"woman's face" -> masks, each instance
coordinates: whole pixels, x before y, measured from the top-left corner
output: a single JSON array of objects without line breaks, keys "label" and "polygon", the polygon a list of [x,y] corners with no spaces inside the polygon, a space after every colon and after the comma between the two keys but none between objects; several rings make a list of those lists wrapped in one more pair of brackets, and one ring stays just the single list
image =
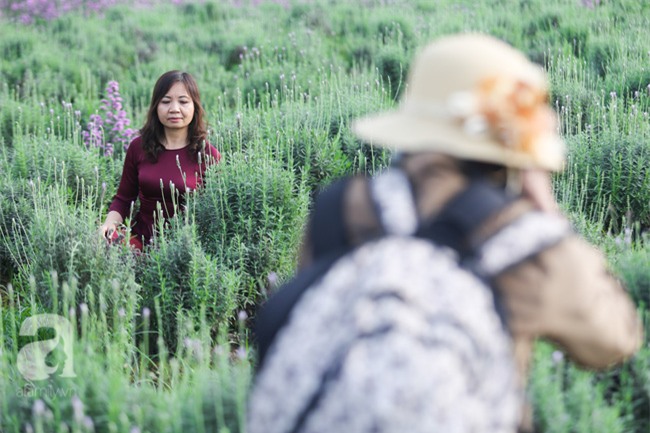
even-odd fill
[{"label": "woman's face", "polygon": [[160,121],[167,131],[169,129],[176,130],[187,129],[194,116],[194,103],[185,86],[182,82],[176,82],[159,102],[157,108],[157,114]]}]

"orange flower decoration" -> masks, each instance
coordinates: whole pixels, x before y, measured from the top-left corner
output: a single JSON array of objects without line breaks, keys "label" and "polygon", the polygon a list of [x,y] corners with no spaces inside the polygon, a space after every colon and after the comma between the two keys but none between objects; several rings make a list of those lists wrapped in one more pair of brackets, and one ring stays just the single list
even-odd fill
[{"label": "orange flower decoration", "polygon": [[479,85],[476,94],[478,104],[477,111],[485,118],[488,129],[500,143],[507,147],[533,155],[538,155],[542,150],[537,146],[543,138],[553,133],[555,126],[555,118],[552,110],[547,104],[547,94],[544,89],[536,88],[526,82],[498,77],[484,79]]}]

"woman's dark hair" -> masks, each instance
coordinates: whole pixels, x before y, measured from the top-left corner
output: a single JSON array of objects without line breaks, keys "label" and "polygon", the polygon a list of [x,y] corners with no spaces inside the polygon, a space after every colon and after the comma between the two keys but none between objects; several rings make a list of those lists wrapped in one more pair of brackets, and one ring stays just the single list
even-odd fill
[{"label": "woman's dark hair", "polygon": [[[455,158],[451,156],[442,156],[443,159],[438,158],[434,159],[425,159],[427,165],[417,174],[420,179],[413,178],[414,174],[410,173],[411,183],[418,183],[421,178],[430,175],[431,170],[439,170],[441,166],[451,164],[459,170],[463,175],[472,180],[477,180],[482,179],[490,181],[494,186],[505,188],[507,183],[508,171],[507,167],[501,164]],[[403,167],[412,158],[425,158],[425,155],[435,155],[435,151],[430,153],[425,151],[412,153],[408,152],[394,154],[391,162],[394,166]]]},{"label": "woman's dark hair", "polygon": [[194,104],[194,116],[188,127],[188,151],[192,157],[196,159],[199,152],[203,150],[207,135],[206,123],[204,119],[205,113],[200,100],[200,95],[197,83],[189,73],[176,70],[172,70],[165,73],[159,78],[154,86],[146,121],[140,132],[142,139],[142,146],[146,156],[151,162],[156,162],[160,153],[165,149],[162,143],[164,136],[164,127],[158,118],[157,109],[159,103],[173,85],[178,82],[183,83]]},{"label": "woman's dark hair", "polygon": [[496,186],[504,188],[506,187],[507,179],[507,168],[503,165],[495,163],[490,163],[468,160],[459,160],[459,169],[469,178],[474,180],[481,179],[486,179],[491,181]]}]

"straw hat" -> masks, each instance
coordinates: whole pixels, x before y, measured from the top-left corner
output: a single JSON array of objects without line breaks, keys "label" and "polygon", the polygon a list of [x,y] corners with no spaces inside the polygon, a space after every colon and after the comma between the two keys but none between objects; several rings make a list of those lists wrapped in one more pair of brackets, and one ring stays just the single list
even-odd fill
[{"label": "straw hat", "polygon": [[547,80],[542,68],[532,63],[520,52],[503,42],[490,36],[477,34],[464,34],[441,38],[428,45],[416,58],[409,75],[406,93],[397,110],[365,117],[354,122],[353,131],[361,138],[372,144],[405,152],[436,151],[460,158],[501,164],[513,168],[541,168],[554,171],[562,168],[564,160],[564,144],[556,131],[556,116],[547,101]]}]

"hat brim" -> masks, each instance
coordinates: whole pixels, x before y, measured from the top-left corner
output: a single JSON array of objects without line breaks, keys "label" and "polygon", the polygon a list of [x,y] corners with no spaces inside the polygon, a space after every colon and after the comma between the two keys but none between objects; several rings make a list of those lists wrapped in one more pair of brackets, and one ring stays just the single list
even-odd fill
[{"label": "hat brim", "polygon": [[533,156],[516,150],[506,148],[491,137],[483,135],[471,135],[466,133],[457,125],[448,120],[435,118],[428,116],[420,116],[400,111],[395,111],[363,117],[353,122],[352,129],[357,136],[372,145],[404,152],[439,152],[462,159],[501,164],[508,167],[519,168],[541,168],[546,170],[557,171],[562,169],[562,161],[540,161]]}]

